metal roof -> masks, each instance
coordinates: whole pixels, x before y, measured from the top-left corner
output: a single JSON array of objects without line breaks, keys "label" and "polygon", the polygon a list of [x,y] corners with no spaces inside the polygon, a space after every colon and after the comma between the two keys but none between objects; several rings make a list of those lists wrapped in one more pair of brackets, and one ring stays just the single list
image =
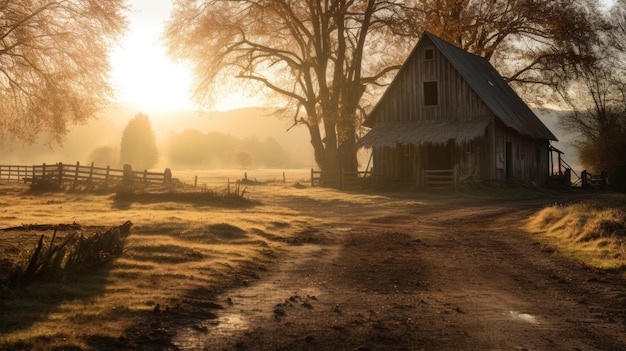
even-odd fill
[{"label": "metal roof", "polygon": [[453,139],[458,145],[485,136],[485,130],[490,121],[488,120],[477,120],[475,121],[409,121],[391,122],[375,127],[359,140],[358,147],[393,147],[397,144],[413,144],[418,145],[430,143],[431,144],[444,144]]},{"label": "metal roof", "polygon": [[[425,32],[410,56],[417,54],[417,48],[426,36],[449,61],[479,96],[498,119],[506,126],[515,130],[519,133],[536,139],[557,140],[553,133],[546,127],[489,62],[484,58],[467,52],[447,42],[428,32]],[[372,125],[374,121],[368,119],[366,125]],[[398,74],[402,74],[402,68]],[[384,94],[382,99],[386,98]]]}]

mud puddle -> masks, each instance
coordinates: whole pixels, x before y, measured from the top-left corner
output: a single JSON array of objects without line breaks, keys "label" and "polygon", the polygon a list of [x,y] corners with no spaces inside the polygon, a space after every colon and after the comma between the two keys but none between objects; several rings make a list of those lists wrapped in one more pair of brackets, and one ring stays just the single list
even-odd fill
[{"label": "mud puddle", "polygon": [[[239,346],[235,341],[267,323],[288,323],[286,315],[288,310],[291,318],[293,317],[292,310],[297,309],[305,310],[312,309],[317,302],[317,296],[324,293],[322,290],[323,282],[312,281],[314,273],[322,264],[332,262],[338,255],[340,249],[336,246],[329,246],[313,244],[307,244],[293,247],[291,251],[275,272],[252,285],[233,290],[218,298],[218,302],[224,305],[224,309],[215,311],[217,318],[200,322],[192,327],[181,329],[172,343],[182,350],[212,349],[221,348],[231,348]],[[301,279],[294,280],[294,276]]]}]

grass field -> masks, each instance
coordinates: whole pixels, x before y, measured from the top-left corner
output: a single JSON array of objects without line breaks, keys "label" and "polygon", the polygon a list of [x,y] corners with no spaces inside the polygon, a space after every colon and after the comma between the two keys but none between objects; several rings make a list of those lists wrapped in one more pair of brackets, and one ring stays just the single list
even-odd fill
[{"label": "grass field", "polygon": [[[245,284],[241,272],[249,272],[251,280],[259,270],[265,270],[285,248],[285,242],[295,233],[315,224],[318,220],[293,213],[286,209],[278,210],[267,204],[260,204],[254,208],[222,207],[218,204],[178,202],[119,202],[110,194],[66,193],[29,194],[22,184],[3,185],[0,197],[0,227],[4,228],[28,224],[42,224],[77,223],[87,226],[117,226],[128,220],[134,223],[130,236],[126,239],[124,255],[112,263],[86,275],[67,276],[62,281],[40,282],[16,289],[2,289],[0,305],[0,345],[6,349],[19,348],[62,340],[70,344],[81,345],[83,336],[96,333],[102,337],[115,337],[153,311],[158,304],[160,308],[177,308],[170,302],[176,300],[193,299],[195,294],[217,294],[222,287]],[[49,241],[52,231],[41,233],[26,232],[4,233],[0,243],[1,256],[8,257],[13,254],[23,264],[33,249],[39,235],[44,234]],[[194,179],[197,174],[199,187],[216,191],[225,191],[229,177],[233,187],[238,176],[243,178],[243,172],[189,172],[182,176]],[[263,191],[256,187],[247,191],[247,197],[261,199],[287,188],[280,173],[266,173],[258,180],[264,182]],[[303,180],[304,170],[290,179],[290,185]]]},{"label": "grass field", "polygon": [[[226,289],[247,284],[273,265],[303,233],[310,233],[311,229],[334,225],[340,218],[323,218],[307,211],[306,201],[325,202],[329,206],[362,207],[385,214],[393,213],[395,207],[426,206],[448,203],[465,203],[507,198],[545,197],[546,192],[524,189],[488,188],[441,194],[417,193],[396,193],[391,196],[374,192],[352,193],[309,187],[310,170],[247,170],[248,182],[239,189],[256,204],[248,206],[223,206],[217,203],[174,201],[118,201],[113,194],[69,192],[31,194],[23,184],[0,184],[0,228],[32,224],[79,223],[87,228],[117,226],[129,220],[134,224],[125,242],[124,254],[116,260],[88,274],[67,275],[61,279],[38,282],[19,288],[0,288],[0,350],[23,349],[52,349],[56,346],[73,345],[87,348],[89,336],[114,339],[133,332],[130,328],[162,309],[177,309],[183,313],[202,313],[203,307],[196,305],[199,297],[216,296]],[[528,229],[558,251],[604,268],[619,269],[624,268],[624,196],[604,196],[602,202],[547,207],[530,220]],[[234,188],[245,172],[240,170],[174,172],[174,176],[190,189],[197,181],[196,191],[224,192]],[[52,233],[48,232],[0,232],[0,258],[11,258],[23,264],[33,249],[39,235],[44,234],[49,241]],[[384,203],[384,207],[373,206],[374,203]]]},{"label": "grass field", "polygon": [[575,259],[597,268],[612,270],[624,270],[626,266],[626,196],[614,194],[603,194],[593,199],[577,203],[548,206],[531,218],[528,223],[527,229],[546,245],[561,254]]}]

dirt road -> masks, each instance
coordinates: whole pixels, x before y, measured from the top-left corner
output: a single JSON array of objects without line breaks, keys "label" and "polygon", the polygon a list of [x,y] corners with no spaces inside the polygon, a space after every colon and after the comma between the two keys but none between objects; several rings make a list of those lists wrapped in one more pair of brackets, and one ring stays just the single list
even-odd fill
[{"label": "dirt road", "polygon": [[347,203],[300,202],[299,207],[302,212],[329,219],[326,225],[303,231],[292,241],[292,250],[273,268],[261,273],[258,279],[245,286],[234,288],[215,299],[222,309],[215,309],[217,318],[196,321],[171,332],[171,347],[186,350],[573,350],[626,350],[626,279],[600,272],[559,257],[536,242],[521,230],[524,220],[542,206],[540,201],[505,204],[425,207],[403,206],[378,212],[374,203],[369,209],[351,208]]}]

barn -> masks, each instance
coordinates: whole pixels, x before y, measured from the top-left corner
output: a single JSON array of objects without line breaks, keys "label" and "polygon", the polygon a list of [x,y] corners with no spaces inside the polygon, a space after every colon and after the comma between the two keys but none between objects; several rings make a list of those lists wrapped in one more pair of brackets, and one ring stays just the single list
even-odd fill
[{"label": "barn", "polygon": [[422,186],[437,185],[437,180],[461,182],[515,180],[528,183],[544,184],[550,176],[552,146],[549,141],[558,139],[538,118],[487,60],[462,50],[430,33],[425,32],[378,103],[368,115],[363,125],[371,129],[359,140],[359,146],[372,149],[372,177],[377,181]]}]

